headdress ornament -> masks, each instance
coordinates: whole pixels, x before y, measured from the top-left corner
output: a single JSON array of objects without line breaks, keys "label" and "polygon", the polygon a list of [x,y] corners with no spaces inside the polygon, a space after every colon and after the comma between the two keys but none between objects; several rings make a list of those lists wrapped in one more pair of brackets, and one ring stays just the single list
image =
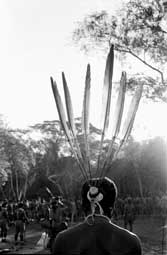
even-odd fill
[{"label": "headdress ornament", "polygon": [[[101,124],[102,122],[101,131],[101,138],[99,143],[99,147],[96,168],[96,177],[103,178],[116,158],[122,147],[127,140],[131,132],[135,117],[138,108],[142,93],[142,85],[138,86],[133,96],[126,116],[123,125],[122,122],[124,111],[124,105],[126,90],[126,73],[122,72],[118,94],[111,126],[111,139],[109,143],[108,150],[103,160],[102,159],[102,154],[105,136],[109,126],[109,121],[111,104],[112,88],[112,83],[114,60],[114,45],[111,45],[111,47],[107,57],[104,78],[104,82],[102,94],[102,103]],[[80,148],[75,125],[73,111],[72,101],[70,93],[64,73],[62,73],[62,79],[66,106],[67,120],[66,117],[65,111],[56,81],[51,77],[51,83],[54,96],[61,124],[74,156],[83,175],[87,182],[92,178],[92,169],[90,157],[89,138],[89,123],[90,101],[91,75],[91,71],[90,64],[88,64],[86,73],[82,115],[81,122],[84,136],[85,158]],[[98,187],[94,186],[90,186],[87,196],[91,204],[98,205],[103,198],[103,194],[98,192]]]},{"label": "headdress ornament", "polygon": [[103,210],[99,202],[103,199],[103,194],[100,192],[99,191],[98,187],[94,186],[90,186],[90,188],[88,192],[87,193],[87,198],[90,202],[91,206],[92,215],[96,214],[95,213],[96,206],[98,206],[101,215],[103,214]]}]

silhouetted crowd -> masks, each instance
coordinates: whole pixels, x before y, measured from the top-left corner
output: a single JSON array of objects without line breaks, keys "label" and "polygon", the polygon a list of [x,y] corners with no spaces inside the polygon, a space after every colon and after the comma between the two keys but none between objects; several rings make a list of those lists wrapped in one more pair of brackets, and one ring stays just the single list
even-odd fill
[{"label": "silhouetted crowd", "polygon": [[[39,223],[49,236],[48,248],[52,248],[52,244],[58,233],[63,230],[67,229],[69,224],[72,225],[76,222],[81,222],[84,218],[81,201],[68,200],[59,196],[57,197],[52,197],[50,201],[45,201],[44,199],[32,200],[31,201],[27,200],[20,202],[6,201],[8,200],[1,201],[0,208],[0,218],[1,240],[2,242],[6,242],[7,237],[10,227],[14,226],[14,239],[16,246],[19,241],[20,242],[24,243],[25,239],[26,225],[34,222]],[[115,204],[115,208],[114,212],[112,216],[112,221],[116,223],[120,219],[124,221],[124,228],[129,228],[130,231],[133,231],[133,225],[136,218],[142,215],[167,215],[167,210],[165,204],[162,197],[148,197],[138,198],[140,197],[133,198],[129,196],[124,199],[118,198]]]}]

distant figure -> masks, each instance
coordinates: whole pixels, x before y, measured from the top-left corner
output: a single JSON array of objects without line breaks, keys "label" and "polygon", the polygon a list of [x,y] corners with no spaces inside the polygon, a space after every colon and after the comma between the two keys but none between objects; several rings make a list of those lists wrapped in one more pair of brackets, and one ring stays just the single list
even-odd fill
[{"label": "distant figure", "polygon": [[75,201],[71,200],[71,224],[75,223],[74,222],[74,218],[76,220],[77,213],[77,209]]},{"label": "distant figure", "polygon": [[84,222],[70,228],[58,234],[54,243],[53,248],[53,254],[58,255],[72,255],[76,254],[85,255],[107,255],[111,254],[114,255],[118,254],[123,255],[141,255],[141,246],[139,238],[134,234],[112,223],[110,219],[114,209],[114,205],[117,194],[117,190],[116,186],[113,181],[106,177],[102,178],[91,179],[84,184],[82,188],[82,206],[86,217]]},{"label": "distant figure", "polygon": [[53,243],[58,233],[68,228],[67,223],[64,219],[63,216],[63,210],[64,206],[60,198],[58,197],[53,197],[51,201],[51,206],[49,214],[50,227],[49,232],[50,242],[49,240],[48,249],[49,247],[52,252],[52,249]]},{"label": "distant figure", "polygon": [[131,232],[133,231],[133,225],[135,218],[135,210],[131,196],[130,198],[129,196],[126,200],[126,202],[124,208],[124,226],[127,230],[128,224]]},{"label": "distant figure", "polygon": [[2,240],[0,241],[5,242],[6,242],[7,233],[8,227],[8,221],[9,221],[8,217],[7,208],[6,209],[7,204],[5,203],[4,202],[0,208],[0,220],[1,236]]},{"label": "distant figure", "polygon": [[18,207],[15,212],[14,214],[15,228],[15,237],[14,235],[15,240],[15,244],[17,244],[18,238],[19,236],[20,238],[20,242],[23,243],[24,243],[25,239],[24,241],[24,237],[26,230],[26,223],[28,223],[28,219],[25,211],[23,207],[24,206],[22,202],[18,203]]}]

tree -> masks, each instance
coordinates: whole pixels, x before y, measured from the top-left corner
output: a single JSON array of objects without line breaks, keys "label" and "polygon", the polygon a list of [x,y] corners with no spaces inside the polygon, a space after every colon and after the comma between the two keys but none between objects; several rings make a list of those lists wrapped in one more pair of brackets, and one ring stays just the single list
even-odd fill
[{"label": "tree", "polygon": [[[74,197],[78,194],[76,191],[80,185],[82,181],[81,175],[79,171],[70,148],[63,132],[59,121],[44,121],[43,123],[34,125],[28,130],[17,130],[13,131],[16,137],[20,140],[24,139],[24,144],[26,144],[30,151],[33,150],[34,152],[35,163],[33,167],[29,171],[27,187],[27,195],[29,198],[35,196],[37,197],[38,190],[40,189],[45,198],[49,197],[46,191],[47,186],[55,196],[55,194],[60,194],[66,197]],[[99,130],[90,124],[90,136],[89,136],[91,151],[90,155],[91,161],[95,162],[97,158],[99,142],[99,138],[101,134],[100,130]],[[81,118],[76,118],[75,121],[77,131],[77,135],[81,150],[84,155],[84,144],[83,139],[84,139],[81,127]],[[33,137],[37,137],[38,135],[39,139],[34,140]]]},{"label": "tree", "polygon": [[1,142],[0,146],[1,150],[1,156],[6,160],[1,163],[1,164],[3,168],[1,168],[1,174],[4,173],[5,180],[4,183],[4,188],[8,194],[9,195],[5,195],[9,197],[11,196],[17,201],[23,196],[26,185],[28,174],[32,164],[33,164],[33,160],[31,152],[22,142],[12,135],[14,134],[7,129],[3,129],[1,133],[0,134]]},{"label": "tree", "polygon": [[162,25],[167,25],[164,9],[161,1],[145,0],[130,0],[124,4],[122,9],[115,15],[111,15],[105,11],[96,12],[86,16],[83,21],[79,22],[73,33],[73,40],[80,48],[86,52],[99,49],[106,53],[111,44],[115,44],[115,51],[120,52],[117,55],[123,62],[129,54],[136,59],[156,72],[161,79],[154,79],[148,76],[139,76],[136,78],[130,77],[129,86],[130,89],[135,87],[134,79],[139,85],[139,82],[145,82],[145,95],[152,98],[157,97],[166,100],[164,93],[166,90],[166,86],[167,82],[165,81],[163,72],[167,59],[167,31],[164,30]]},{"label": "tree", "polygon": [[161,137],[157,137],[141,143],[136,142],[132,140],[128,143],[124,150],[124,156],[131,165],[134,175],[136,176],[138,189],[142,197],[144,196],[153,195],[155,196],[165,192],[166,190],[166,173],[167,155],[166,148],[167,144]]}]

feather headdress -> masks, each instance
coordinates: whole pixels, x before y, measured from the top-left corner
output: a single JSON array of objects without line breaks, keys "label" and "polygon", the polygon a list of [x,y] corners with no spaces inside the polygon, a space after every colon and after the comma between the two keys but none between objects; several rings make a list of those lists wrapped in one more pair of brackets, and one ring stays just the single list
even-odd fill
[{"label": "feather headdress", "polygon": [[[104,78],[104,82],[102,94],[102,103],[101,124],[102,122],[101,131],[101,137],[98,152],[97,164],[96,173],[97,177],[104,177],[107,171],[110,167],[117,156],[122,147],[127,140],[131,132],[141,97],[142,93],[142,86],[138,86],[133,96],[126,117],[122,126],[122,119],[124,112],[124,104],[126,92],[126,73],[122,72],[118,94],[117,99],[115,105],[115,109],[113,117],[111,120],[111,139],[108,148],[108,150],[104,157],[102,157],[102,153],[104,141],[105,136],[109,126],[112,90],[112,82],[114,59],[114,46],[112,45],[109,52],[107,57]],[[62,73],[62,77],[64,92],[66,106],[66,110],[68,121],[67,123],[65,111],[59,91],[56,82],[51,77],[51,83],[54,96],[60,121],[65,134],[80,169],[83,175],[87,180],[91,178],[91,164],[90,160],[89,137],[89,124],[90,102],[91,76],[91,71],[90,66],[88,63],[85,81],[85,86],[83,103],[82,116],[82,131],[84,138],[85,158],[80,148],[76,130],[73,112],[72,101],[66,79],[64,73]],[[102,163],[102,158],[104,158]]]}]

